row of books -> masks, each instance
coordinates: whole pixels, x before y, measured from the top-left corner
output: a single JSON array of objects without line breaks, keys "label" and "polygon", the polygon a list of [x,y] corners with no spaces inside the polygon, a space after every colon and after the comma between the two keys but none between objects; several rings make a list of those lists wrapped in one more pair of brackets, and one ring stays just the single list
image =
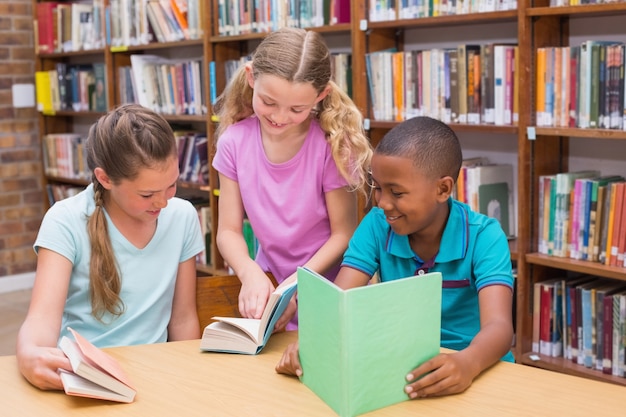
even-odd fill
[{"label": "row of books", "polygon": [[608,280],[592,276],[583,276],[561,277],[535,283],[533,290],[533,317],[532,350],[541,354],[554,357],[562,357],[582,366],[616,376],[624,377],[626,369],[625,352],[626,328],[626,283],[622,281]]},{"label": "row of books", "polygon": [[242,34],[274,31],[283,27],[299,27],[303,28],[324,26],[350,22],[350,0],[294,0],[290,1],[270,0],[220,0],[218,4],[218,32],[220,36],[237,35]]},{"label": "row of books", "polygon": [[73,179],[86,180],[91,178],[91,173],[88,168],[87,161],[87,156],[84,150],[85,136],[77,133],[56,133],[44,135],[42,139],[42,149],[45,175],[62,178]]},{"label": "row of books", "polygon": [[46,113],[53,113],[59,111],[106,111],[108,106],[106,95],[106,86],[107,82],[105,64],[101,63],[73,65],[61,62],[57,62],[54,69],[46,71],[36,71],[35,78],[37,110]]},{"label": "row of books", "polygon": [[461,44],[455,48],[397,52],[393,49],[366,54],[366,60],[369,88],[375,120],[401,121],[420,115],[433,117],[448,123],[511,125],[516,124],[518,119],[518,77],[516,76],[517,46],[501,44]]},{"label": "row of books", "polygon": [[553,7],[572,6],[588,4],[606,4],[623,2],[625,0],[550,0],[550,6]]},{"label": "row of books", "polygon": [[488,158],[480,157],[464,160],[456,183],[455,196],[457,200],[467,204],[475,211],[497,219],[506,235],[510,238],[516,236],[516,223],[514,196],[514,181],[513,166],[509,164],[501,164],[489,163]]},{"label": "row of books", "polygon": [[128,45],[134,42],[145,43],[144,39],[154,40],[154,36],[158,42],[170,42],[182,40],[200,39],[204,30],[200,27],[201,20],[198,16],[199,0],[120,0],[123,2],[134,2],[139,9],[135,13],[135,21],[140,21],[144,25],[149,24],[147,28],[133,28],[133,24],[127,25],[129,30],[122,24],[117,35],[116,27],[111,28],[113,32],[112,45]]},{"label": "row of books", "polygon": [[599,171],[588,171],[566,172],[553,175],[544,175],[539,178],[538,252],[549,255],[591,261],[613,266],[625,266],[626,238],[626,206],[625,202],[626,186],[625,178],[618,175],[600,175]]},{"label": "row of books", "polygon": [[35,36],[38,53],[68,52],[104,48],[106,35],[105,28],[106,15],[104,0],[93,0],[89,2],[62,3],[53,1],[47,2],[37,2],[35,13],[36,24],[34,26],[36,32]]},{"label": "row of books", "polygon": [[588,40],[577,46],[565,47],[552,47],[538,48],[536,52],[536,74],[537,78],[536,99],[536,116],[537,126],[619,129],[626,130],[626,100],[624,76],[625,52],[626,44],[608,41]]},{"label": "row of books", "polygon": [[198,132],[181,130],[175,130],[174,133],[177,143],[179,158],[179,180],[196,184],[205,185],[209,184],[208,142],[206,134]]},{"label": "row of books", "polygon": [[48,198],[49,204],[51,207],[56,202],[75,195],[84,190],[84,187],[77,186],[64,184],[58,184],[50,183],[46,185],[46,190]]},{"label": "row of books", "polygon": [[[130,95],[139,104],[162,114],[181,115],[198,115],[207,114],[206,102],[201,58],[174,60],[155,55],[140,55],[132,54],[131,59],[131,77],[125,76],[119,79],[124,81],[119,83],[121,97],[126,101]],[[132,93],[127,91],[130,86]]]},{"label": "row of books", "polygon": [[100,49],[106,46],[119,47],[146,44],[154,41],[165,42],[202,38],[203,32],[200,6],[205,2],[198,0],[111,0],[107,2],[103,0],[92,0],[68,3],[55,1],[37,2],[36,14],[37,49],[39,53],[67,52]]},{"label": "row of books", "polygon": [[402,1],[386,0],[369,0],[369,21],[386,21],[400,19],[408,19],[439,16],[500,11],[517,9],[517,0],[406,0]]}]

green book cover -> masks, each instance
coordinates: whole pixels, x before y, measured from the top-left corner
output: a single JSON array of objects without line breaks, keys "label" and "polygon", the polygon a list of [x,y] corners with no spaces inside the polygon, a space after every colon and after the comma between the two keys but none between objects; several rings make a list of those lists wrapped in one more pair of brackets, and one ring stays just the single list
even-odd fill
[{"label": "green book cover", "polygon": [[298,302],[300,359],[303,371],[302,382],[333,409],[339,416],[355,416],[409,399],[404,390],[406,383],[405,376],[418,365],[438,354],[440,350],[440,335],[442,276],[437,272],[344,290],[314,272],[304,268],[298,268]]},{"label": "green book cover", "polygon": [[504,232],[507,236],[511,236],[512,233],[509,227],[509,188],[507,182],[498,182],[500,183],[483,184],[478,187],[479,212],[495,219],[499,222]]}]

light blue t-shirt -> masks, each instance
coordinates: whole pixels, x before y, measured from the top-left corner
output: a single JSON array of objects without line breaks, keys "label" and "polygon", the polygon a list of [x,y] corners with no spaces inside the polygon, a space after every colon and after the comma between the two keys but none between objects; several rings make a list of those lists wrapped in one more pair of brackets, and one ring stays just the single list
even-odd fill
[{"label": "light blue t-shirt", "polygon": [[88,217],[95,209],[93,185],[89,185],[86,189],[77,195],[55,203],[45,215],[34,246],[35,251],[44,248],[57,252],[72,262],[73,266],[62,322],[60,337],[68,334],[66,326],[70,326],[98,347],[116,346],[165,342],[168,337],[167,327],[170,320],[177,272],[180,263],[192,258],[205,249],[197,211],[188,201],[176,197],[169,200],[167,207],[161,210],[156,231],[148,245],[142,249],[136,248],[121,234],[107,216],[107,224],[115,256],[121,275],[122,286],[120,295],[126,310],[119,318],[106,313],[102,323],[92,316],[89,292],[90,243],[86,225]]},{"label": "light blue t-shirt", "polygon": [[[449,199],[450,214],[441,241],[439,251],[434,260],[434,264],[428,268],[428,272],[441,272],[443,277],[442,291],[441,346],[459,351],[466,348],[481,328],[478,299],[478,291],[489,285],[503,285],[513,289],[512,265],[506,237],[497,220],[472,211],[468,206],[453,199]],[[363,219],[354,234],[343,259],[342,266],[347,266],[361,271],[372,277],[378,270],[381,282],[413,276],[429,260],[422,260],[411,249],[407,235],[399,235],[394,232],[386,221],[384,213],[380,208],[374,207]],[[513,357],[510,351],[502,360],[513,361]]]}]

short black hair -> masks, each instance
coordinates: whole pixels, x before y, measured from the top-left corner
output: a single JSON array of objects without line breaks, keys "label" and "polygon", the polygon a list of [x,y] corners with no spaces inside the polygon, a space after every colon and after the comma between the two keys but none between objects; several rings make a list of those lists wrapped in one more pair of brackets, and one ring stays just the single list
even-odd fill
[{"label": "short black hair", "polygon": [[420,116],[409,119],[401,123],[389,131],[382,139],[375,149],[375,154],[411,158],[415,166],[428,176],[434,178],[449,176],[456,182],[462,162],[462,151],[458,138],[450,127],[441,121],[425,116]]}]

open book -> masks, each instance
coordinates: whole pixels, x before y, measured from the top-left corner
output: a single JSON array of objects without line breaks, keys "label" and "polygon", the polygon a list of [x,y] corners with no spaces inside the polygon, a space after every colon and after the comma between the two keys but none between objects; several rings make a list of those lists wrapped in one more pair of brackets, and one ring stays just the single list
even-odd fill
[{"label": "open book", "polygon": [[288,285],[280,286],[273,291],[268,300],[261,319],[226,317],[213,317],[216,322],[211,323],[205,327],[201,341],[200,350],[207,351],[228,352],[233,353],[256,354],[260,352],[268,341],[277,321],[285,310],[297,287],[297,281]]},{"label": "open book", "polygon": [[130,403],[134,400],[136,392],[127,376],[114,358],[92,344],[73,329],[68,327],[74,338],[73,340],[66,336],[62,336],[59,346],[71,362],[73,373],[60,369],[59,371],[66,394],[120,402]]},{"label": "open book", "polygon": [[406,375],[417,366],[440,353],[440,337],[442,278],[441,272],[435,272],[344,290],[311,270],[298,268],[298,281],[299,353],[303,371],[302,382],[342,417],[354,416],[410,399],[404,391]]}]

